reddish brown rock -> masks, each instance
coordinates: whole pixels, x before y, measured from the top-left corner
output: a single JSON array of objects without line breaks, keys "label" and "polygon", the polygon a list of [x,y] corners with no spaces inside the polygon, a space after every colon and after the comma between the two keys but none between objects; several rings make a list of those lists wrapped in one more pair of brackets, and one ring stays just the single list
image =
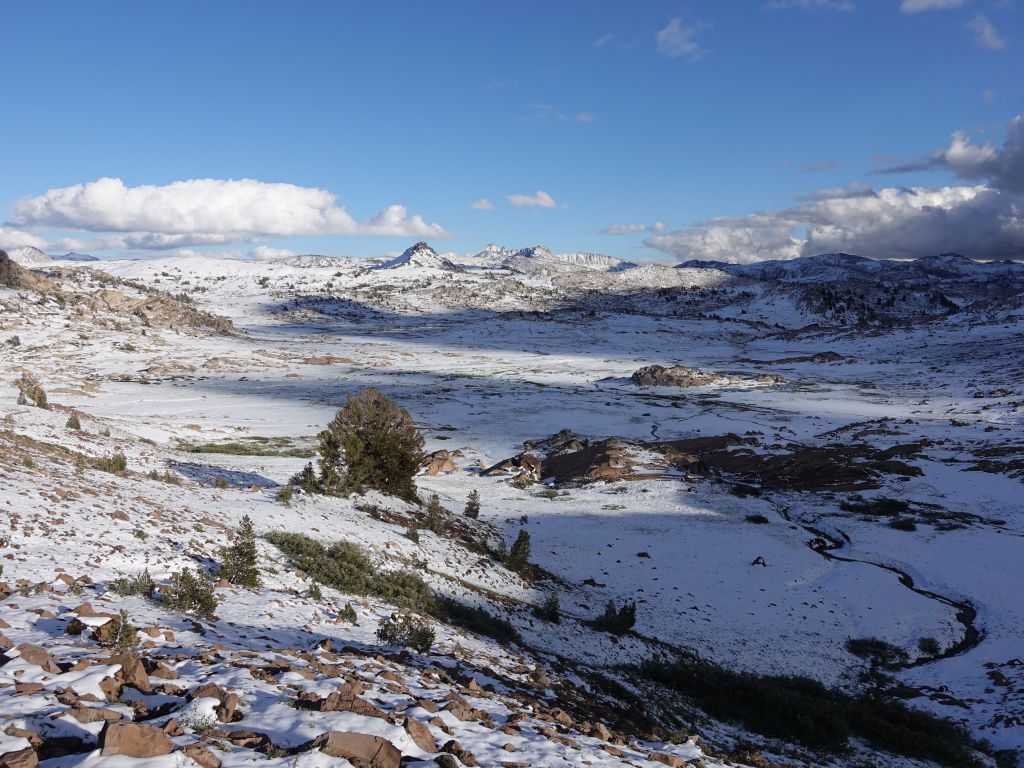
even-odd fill
[{"label": "reddish brown rock", "polygon": [[236,693],[227,691],[214,683],[205,683],[192,691],[188,696],[189,700],[200,698],[216,698],[221,703],[215,709],[218,719],[222,722],[228,723],[239,719],[236,715],[239,702],[239,698]]},{"label": "reddish brown rock", "polygon": [[659,752],[652,752],[649,756],[650,760],[670,767],[671,768],[685,768],[687,762],[682,758],[675,755],[671,755]]},{"label": "reddish brown rock", "polygon": [[46,671],[55,674],[60,673],[60,670],[52,656],[43,648],[37,645],[26,643],[22,643],[15,648],[20,652],[20,657],[29,663],[40,667]]},{"label": "reddish brown rock", "polygon": [[151,693],[151,687],[148,675],[138,655],[130,652],[111,655],[107,660],[107,664],[120,664],[121,670],[114,676],[125,685],[131,686],[144,693]]},{"label": "reddish brown rock", "polygon": [[107,723],[99,737],[102,756],[124,755],[129,757],[144,758],[168,754],[172,752],[173,746],[166,733],[159,729],[148,725],[124,722]]},{"label": "reddish brown rock", "polygon": [[392,743],[381,737],[352,732],[331,731],[314,740],[313,746],[329,756],[344,758],[361,768],[401,768],[401,753]]},{"label": "reddish brown rock", "polygon": [[36,768],[39,764],[38,757],[34,749],[28,747],[21,750],[10,752],[0,755],[0,768]]},{"label": "reddish brown rock", "polygon": [[221,760],[207,748],[198,742],[185,747],[180,751],[187,756],[203,768],[220,768],[221,764]]},{"label": "reddish brown rock", "polygon": [[428,726],[415,718],[407,717],[404,724],[405,730],[421,750],[427,753],[436,753],[438,750],[436,742]]},{"label": "reddish brown rock", "polygon": [[123,719],[122,714],[112,709],[101,707],[95,707],[75,706],[66,713],[72,717],[80,723],[90,723],[100,721],[118,721]]},{"label": "reddish brown rock", "polygon": [[453,739],[445,743],[441,748],[442,752],[453,755],[458,758],[462,764],[471,768],[478,765],[477,761],[473,753],[461,746],[459,742]]}]

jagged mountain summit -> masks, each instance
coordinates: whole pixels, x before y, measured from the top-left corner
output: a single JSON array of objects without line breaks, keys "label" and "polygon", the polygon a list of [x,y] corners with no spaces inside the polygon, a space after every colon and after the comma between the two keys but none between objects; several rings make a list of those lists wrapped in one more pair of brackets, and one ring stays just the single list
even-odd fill
[{"label": "jagged mountain summit", "polygon": [[427,243],[421,241],[407,249],[400,256],[380,264],[378,268],[385,269],[414,268],[413,267],[454,271],[461,271],[460,267],[446,257],[440,255]]}]

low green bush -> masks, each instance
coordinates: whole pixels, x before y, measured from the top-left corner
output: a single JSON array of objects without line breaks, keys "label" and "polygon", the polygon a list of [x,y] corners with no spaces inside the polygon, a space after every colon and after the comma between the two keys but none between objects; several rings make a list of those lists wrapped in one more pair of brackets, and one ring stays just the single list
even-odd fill
[{"label": "low green bush", "polygon": [[642,675],[681,693],[709,715],[724,721],[737,723],[754,732],[830,753],[841,753],[848,750],[850,737],[862,739],[872,747],[913,759],[934,761],[951,768],[977,768],[980,764],[974,754],[978,746],[964,728],[952,722],[883,698],[876,692],[852,694],[829,688],[811,678],[792,676],[764,676],[723,668],[692,655],[678,657],[672,660],[654,659],[641,666]]},{"label": "low green bush", "polygon": [[383,643],[411,648],[420,653],[427,653],[435,640],[435,632],[426,622],[413,616],[393,614],[391,617],[383,619],[380,623],[376,633],[377,639]]}]

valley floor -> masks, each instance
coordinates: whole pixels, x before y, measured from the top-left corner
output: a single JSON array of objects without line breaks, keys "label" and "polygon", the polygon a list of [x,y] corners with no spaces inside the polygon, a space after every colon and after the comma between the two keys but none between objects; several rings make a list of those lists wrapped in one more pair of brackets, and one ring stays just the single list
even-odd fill
[{"label": "valley floor", "polygon": [[[611,742],[577,720],[554,735],[541,733],[555,694],[537,683],[539,673],[585,691],[589,672],[615,670],[676,649],[690,649],[733,670],[810,676],[830,685],[856,689],[870,664],[847,649],[849,638],[880,638],[908,655],[890,674],[907,704],[958,721],[999,749],[1024,748],[1024,320],[982,323],[956,317],[887,331],[828,327],[791,334],[737,319],[562,308],[538,313],[427,304],[418,312],[380,302],[357,300],[331,268],[268,272],[280,289],[270,295],[255,280],[264,265],[187,265],[170,281],[167,264],[123,262],[101,265],[117,278],[210,286],[194,297],[201,308],[234,320],[230,335],[142,326],[118,317],[0,294],[19,314],[0,314],[0,344],[16,333],[21,344],[0,349],[0,374],[7,381],[28,369],[44,383],[52,410],[0,403],[0,508],[5,511],[3,580],[55,586],[7,600],[0,630],[12,644],[39,643],[60,661],[94,657],[97,649],[63,632],[85,599],[100,611],[125,607],[138,627],[153,627],[152,647],[183,689],[209,681],[240,692],[246,727],[287,751],[329,730],[356,730],[386,737],[405,754],[427,758],[397,718],[306,712],[287,703],[302,691],[330,692],[332,683],[309,668],[341,663],[346,677],[362,680],[377,708],[428,722],[433,715],[414,703],[457,692],[490,718],[442,716],[443,726],[484,765],[657,765],[656,751],[714,765],[743,739],[780,764],[816,764],[817,758],[695,716],[687,726],[705,738],[674,745],[627,738]],[[177,617],[142,599],[117,597],[100,586],[146,566],[157,580],[195,563],[210,563],[244,514],[262,532],[284,530],[361,543],[383,566],[420,566],[435,591],[490,609],[514,624],[523,646],[511,647],[440,625],[433,657],[382,655],[373,632],[389,606],[357,599],[358,626],[335,623],[336,612],[352,598],[326,589],[322,603],[302,597],[310,583],[269,543],[259,542],[268,571],[258,592],[223,587],[215,624]],[[414,544],[399,521],[418,511],[386,497],[335,499],[299,495],[287,508],[274,499],[278,488],[310,459],[269,453],[306,450],[348,395],[375,386],[412,413],[430,450],[460,451],[456,471],[418,478],[417,486],[457,515],[474,489],[482,500],[481,525],[511,542],[522,527],[532,536],[532,560],[550,577],[533,583],[426,530]],[[480,471],[563,429],[595,442],[613,436],[632,443],[731,434],[756,440],[760,453],[788,446],[863,445],[880,451],[915,444],[903,461],[913,473],[881,472],[874,489],[768,487],[751,496],[740,477],[667,471],[617,482],[523,487]],[[100,666],[48,674],[20,655],[0,668],[0,716],[23,728],[41,713],[66,729],[97,734],[102,723],[73,723],[52,697],[59,687],[102,696]],[[734,383],[684,389],[634,386],[630,374],[656,362],[730,374]],[[637,601],[636,633],[618,638],[588,628],[607,601]],[[76,469],[62,449],[96,457],[124,451],[131,476]],[[913,530],[891,527],[892,517],[871,512],[873,500],[899,499]],[[187,446],[230,442],[275,447],[250,454],[188,452]],[[529,608],[558,592],[564,620],[556,625],[535,618]],[[319,289],[331,280],[348,299],[303,300],[310,287],[283,288],[302,277]],[[222,736],[224,766],[242,765],[250,751]],[[43,760],[49,768],[92,764],[88,753]],[[165,692],[140,696],[150,708],[183,700]],[[7,734],[0,753],[24,748],[27,737]],[[264,679],[247,668],[275,664],[284,673]],[[92,579],[73,595],[60,574]],[[494,731],[518,711],[522,718],[517,733]],[[786,383],[758,385],[751,376],[776,373]],[[71,408],[81,414],[82,432],[65,428]],[[810,359],[823,351],[843,356],[834,363]],[[301,766],[327,758],[300,751]],[[171,472],[180,485],[145,477]],[[878,765],[916,764],[875,755]],[[337,652],[315,650],[328,637]],[[438,745],[450,736],[434,725]],[[41,691],[18,690],[38,679]]]}]

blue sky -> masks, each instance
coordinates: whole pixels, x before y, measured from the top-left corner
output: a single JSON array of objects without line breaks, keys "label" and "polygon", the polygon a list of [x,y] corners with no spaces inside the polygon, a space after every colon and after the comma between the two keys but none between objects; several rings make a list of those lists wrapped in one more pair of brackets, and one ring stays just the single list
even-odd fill
[{"label": "blue sky", "polygon": [[[882,204],[911,213],[908,227],[930,226],[920,247],[940,247],[950,233],[920,220],[921,204],[899,197],[899,189],[983,188],[984,200],[941,199],[938,208],[977,222],[978,233],[962,244],[978,257],[1007,257],[1024,246],[1011,229],[994,239],[980,230],[1017,202],[1016,180],[999,183],[999,168],[1021,169],[1012,120],[1024,110],[1024,9],[1004,0],[757,0],[620,3],[584,1],[498,3],[460,2],[181,2],[40,2],[3,5],[5,118],[0,128],[0,247],[43,242],[50,251],[76,245],[101,255],[187,249],[246,253],[258,247],[344,255],[380,255],[426,237],[440,250],[473,251],[490,242],[514,246],[542,243],[557,251],[597,251],[633,259],[737,256],[735,260],[789,256],[838,243],[886,252],[892,236],[853,221],[882,211],[851,207],[883,188],[897,190]],[[965,166],[947,152],[958,130],[972,164]],[[839,187],[826,209],[796,198]],[[843,237],[825,235],[831,216],[844,228]],[[123,184],[71,191],[108,177]],[[224,184],[168,187],[197,178]],[[326,190],[333,202],[295,188]],[[615,226],[636,230],[625,235],[602,232]],[[494,206],[485,210],[470,206],[483,198]],[[246,188],[228,181],[261,181]]]}]

